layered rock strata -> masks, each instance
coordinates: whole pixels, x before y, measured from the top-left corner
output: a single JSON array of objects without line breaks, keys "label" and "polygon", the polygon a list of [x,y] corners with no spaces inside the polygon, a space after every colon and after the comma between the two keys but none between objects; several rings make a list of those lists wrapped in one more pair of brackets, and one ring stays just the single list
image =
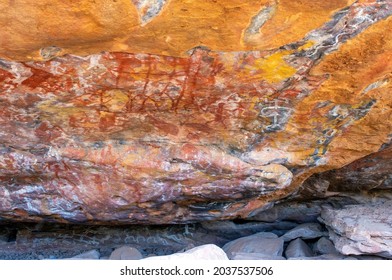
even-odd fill
[{"label": "layered rock strata", "polygon": [[326,209],[321,212],[321,219],[326,225],[329,230],[331,240],[333,241],[337,250],[346,255],[350,254],[355,255],[369,254],[378,256],[392,258],[392,221],[391,217],[392,211],[392,204],[390,201],[382,204],[351,205],[339,210],[331,209]]},{"label": "layered rock strata", "polygon": [[[326,9],[319,7],[320,15],[310,31],[304,27],[308,20],[289,18],[287,32],[298,26],[298,34],[282,38],[278,35],[270,44],[260,43],[279,31],[272,28],[292,5],[285,1],[267,1],[246,20],[236,22],[234,29],[226,34],[218,25],[219,35],[205,36],[206,40],[193,47],[182,31],[174,30],[164,41],[150,38],[155,31],[169,16],[164,13],[181,6],[186,13],[185,1],[129,1],[122,13],[142,26],[131,35],[120,33],[136,24],[129,21],[123,29],[116,29],[111,20],[95,22],[105,30],[106,43],[100,45],[90,38],[97,38],[97,29],[89,20],[83,21],[80,36],[66,41],[68,34],[75,34],[71,27],[55,32],[58,22],[49,23],[34,14],[36,27],[42,25],[50,40],[37,36],[24,34],[26,45],[9,35],[20,27],[18,20],[2,31],[0,70],[0,121],[2,128],[0,136],[0,218],[13,220],[100,223],[144,223],[149,224],[178,223],[252,216],[279,200],[295,192],[303,181],[314,173],[340,167],[376,151],[387,141],[392,129],[391,110],[392,34],[384,31],[392,28],[392,3],[388,1],[359,1],[352,4],[345,1],[332,1]],[[61,7],[68,12],[63,20],[65,24],[82,11],[93,14],[88,6],[81,6],[79,13],[72,4],[55,2],[48,9]],[[223,5],[225,17],[237,6],[238,17],[249,16],[250,2],[242,5],[233,0]],[[122,2],[99,1],[108,13]],[[189,54],[175,52],[167,46],[177,41]],[[229,38],[224,49],[214,38],[223,34]],[[292,13],[315,9],[298,6]],[[99,46],[112,52],[90,53],[98,50]],[[209,20],[195,13],[204,25]],[[197,26],[185,33],[194,39],[192,32]],[[110,18],[96,13],[97,18]],[[233,40],[230,32],[240,37]]]}]

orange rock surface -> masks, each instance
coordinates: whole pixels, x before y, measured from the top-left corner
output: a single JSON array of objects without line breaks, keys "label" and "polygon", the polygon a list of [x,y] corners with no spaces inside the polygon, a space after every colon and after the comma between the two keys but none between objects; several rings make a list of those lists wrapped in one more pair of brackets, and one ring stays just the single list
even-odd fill
[{"label": "orange rock surface", "polygon": [[106,223],[180,223],[193,221],[247,217],[296,192],[301,183],[312,174],[338,168],[378,151],[383,144],[389,142],[392,131],[392,32],[392,1],[291,1],[287,0],[215,1],[171,0],[21,1],[0,2],[2,28],[0,32],[0,145],[0,217],[13,220]]},{"label": "orange rock surface", "polygon": [[49,0],[29,1],[14,0],[0,2],[0,10],[7,11],[0,14],[0,57],[15,60],[40,60],[69,53],[83,55],[104,51],[121,51],[135,53],[149,53],[185,57],[190,49],[201,45],[217,51],[235,51],[274,48],[299,40],[312,30],[318,28],[328,21],[333,13],[354,2],[354,0],[321,0],[305,1],[279,0],[209,0],[205,1],[191,0],[90,0],[73,1]]}]

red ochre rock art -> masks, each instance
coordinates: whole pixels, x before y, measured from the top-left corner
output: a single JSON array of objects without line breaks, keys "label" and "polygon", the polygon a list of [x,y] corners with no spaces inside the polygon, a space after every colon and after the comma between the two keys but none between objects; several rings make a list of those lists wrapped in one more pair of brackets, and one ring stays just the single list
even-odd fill
[{"label": "red ochre rock art", "polygon": [[256,51],[222,52],[202,47],[193,48],[187,57],[180,57],[138,53],[104,52],[83,56],[72,55],[56,56],[61,51],[55,47],[44,50],[41,54],[47,61],[24,61],[0,60],[0,197],[0,219],[19,221],[54,221],[58,222],[166,224],[246,217],[252,215],[294,192],[305,179],[314,173],[341,167],[357,159],[377,151],[387,140],[392,128],[391,113],[391,74],[392,34],[383,32],[391,26],[392,3],[357,3],[339,11],[321,27],[310,32],[302,39],[274,49]]}]

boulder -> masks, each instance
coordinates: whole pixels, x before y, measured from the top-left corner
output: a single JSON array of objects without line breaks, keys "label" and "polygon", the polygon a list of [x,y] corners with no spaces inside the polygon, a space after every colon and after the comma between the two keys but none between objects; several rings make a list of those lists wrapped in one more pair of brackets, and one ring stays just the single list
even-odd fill
[{"label": "boulder", "polygon": [[321,237],[313,246],[313,249],[316,254],[321,254],[319,255],[328,254],[336,254],[338,253],[332,241],[325,237]]},{"label": "boulder", "polygon": [[298,238],[296,239],[291,241],[288,245],[285,251],[285,255],[287,259],[294,258],[309,257],[313,257],[313,253],[309,246],[302,240],[302,239]]},{"label": "boulder", "polygon": [[282,256],[283,250],[283,240],[276,235],[272,233],[266,232],[263,232],[240,238],[232,241],[224,245],[222,249],[226,252],[227,256],[232,260],[236,254],[243,253],[255,253],[264,255],[272,258],[278,256],[278,257]]},{"label": "boulder", "polygon": [[207,244],[205,245],[199,246],[189,250],[182,253],[176,253],[171,255],[159,256],[148,257],[143,259],[144,260],[161,261],[159,260],[228,260],[227,256],[223,250],[217,246],[212,244]]},{"label": "boulder", "polygon": [[138,260],[143,258],[142,254],[136,249],[137,248],[127,246],[123,246],[114,250],[111,254],[109,258],[111,260]]},{"label": "boulder", "polygon": [[326,209],[321,212],[321,221],[325,223],[329,231],[331,240],[333,241],[337,250],[341,253],[347,255],[377,255],[383,257],[392,258],[392,201],[388,201],[380,204],[349,205],[342,209]]},{"label": "boulder", "polygon": [[319,238],[319,237],[327,235],[327,234],[324,230],[323,232],[322,226],[318,223],[304,223],[306,224],[301,224],[286,233],[281,237],[285,242],[290,241],[294,239],[300,238],[305,239],[312,239]]}]

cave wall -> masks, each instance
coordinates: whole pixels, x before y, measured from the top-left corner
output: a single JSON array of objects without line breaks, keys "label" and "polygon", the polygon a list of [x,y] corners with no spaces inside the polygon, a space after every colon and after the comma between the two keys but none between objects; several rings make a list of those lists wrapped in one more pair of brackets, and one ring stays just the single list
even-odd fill
[{"label": "cave wall", "polygon": [[[335,185],[356,185],[359,181],[350,181],[353,168],[358,171],[369,162],[374,162],[375,177],[368,180],[380,181],[380,172],[388,173],[390,151],[384,144],[389,143],[392,127],[391,111],[392,35],[392,3],[388,1],[217,1],[145,0],[123,1],[41,1],[30,4],[23,1],[8,1],[0,4],[8,12],[0,14],[0,21],[4,27],[0,32],[0,150],[0,217],[5,220],[92,223],[127,223],[164,224],[249,217],[279,201],[295,195],[307,185],[302,183],[313,174],[322,174]],[[391,187],[384,175],[384,188]],[[365,188],[373,185],[363,182]]]}]

